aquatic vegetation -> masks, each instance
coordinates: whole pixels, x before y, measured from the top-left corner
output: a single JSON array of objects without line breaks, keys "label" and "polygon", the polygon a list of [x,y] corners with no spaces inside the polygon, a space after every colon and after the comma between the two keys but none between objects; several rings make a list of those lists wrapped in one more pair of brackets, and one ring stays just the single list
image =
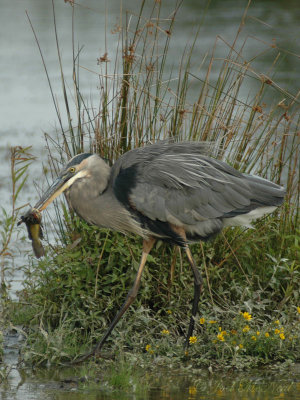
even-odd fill
[{"label": "aquatic vegetation", "polygon": [[9,274],[8,268],[6,268],[5,261],[6,257],[12,259],[13,255],[12,248],[17,247],[17,242],[19,239],[15,237],[15,231],[20,213],[20,207],[17,206],[21,192],[28,178],[27,171],[34,158],[30,153],[30,147],[23,148],[22,146],[17,146],[10,149],[10,166],[11,174],[10,178],[11,190],[11,209],[8,211],[1,207],[0,222],[0,257],[1,261],[0,266],[0,290],[2,295],[1,300],[7,296],[6,289],[6,274]]}]

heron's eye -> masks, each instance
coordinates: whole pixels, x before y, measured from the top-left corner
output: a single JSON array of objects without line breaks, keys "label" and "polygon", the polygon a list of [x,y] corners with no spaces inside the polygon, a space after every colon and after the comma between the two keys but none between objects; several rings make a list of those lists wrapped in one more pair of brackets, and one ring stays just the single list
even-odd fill
[{"label": "heron's eye", "polygon": [[76,172],[76,168],[74,167],[70,167],[69,170],[69,172],[74,173]]}]

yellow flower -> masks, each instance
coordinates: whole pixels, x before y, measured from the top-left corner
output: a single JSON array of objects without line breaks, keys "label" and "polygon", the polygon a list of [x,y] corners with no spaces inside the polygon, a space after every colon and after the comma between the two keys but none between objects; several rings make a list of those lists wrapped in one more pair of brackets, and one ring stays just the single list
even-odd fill
[{"label": "yellow flower", "polygon": [[195,344],[197,341],[197,337],[195,336],[190,336],[189,339],[189,343],[191,344]]},{"label": "yellow flower", "polygon": [[239,348],[242,349],[244,347],[243,344],[239,344]]},{"label": "yellow flower", "polygon": [[250,329],[251,328],[247,325],[241,330],[244,332],[248,332]]},{"label": "yellow flower", "polygon": [[281,340],[285,340],[285,336],[284,333],[280,333],[279,337],[280,337]]},{"label": "yellow flower", "polygon": [[197,391],[196,387],[194,386],[190,386],[189,389],[189,394],[193,396],[196,395]]},{"label": "yellow flower", "polygon": [[256,335],[259,336],[260,334],[259,330],[258,332],[257,330]]},{"label": "yellow flower", "polygon": [[256,337],[257,336],[252,336],[251,339],[255,341],[257,340]]},{"label": "yellow flower", "polygon": [[171,310],[167,310],[168,315],[169,314],[172,314],[172,311]]},{"label": "yellow flower", "polygon": [[237,330],[233,329],[229,332],[231,332],[231,334],[236,335],[237,334]]},{"label": "yellow flower", "polygon": [[225,341],[224,335],[222,333],[222,332],[218,334],[217,337],[218,340],[223,342],[224,341]]},{"label": "yellow flower", "polygon": [[222,331],[222,327],[219,326],[218,329],[220,333]]},{"label": "yellow flower", "polygon": [[186,349],[185,352],[185,356],[188,356],[189,353]]},{"label": "yellow flower", "polygon": [[160,332],[164,335],[169,335],[170,332],[168,331],[170,330],[164,329]]},{"label": "yellow flower", "polygon": [[281,324],[280,323],[280,322],[281,321],[277,320],[273,322],[277,325]]},{"label": "yellow flower", "polygon": [[271,335],[267,332],[265,334],[266,339],[267,338]]},{"label": "yellow flower", "polygon": [[214,320],[213,320],[208,321],[209,324],[214,324],[218,322]]},{"label": "yellow flower", "polygon": [[145,349],[147,352],[151,349],[151,345],[147,344],[145,348]]},{"label": "yellow flower", "polygon": [[297,307],[297,311],[300,315],[300,307]]},{"label": "yellow flower", "polygon": [[201,317],[203,318],[200,318],[199,322],[201,323],[199,324],[204,324],[205,322],[205,318]]},{"label": "yellow flower", "polygon": [[243,312],[245,313],[242,313],[243,318],[246,320],[251,320],[252,319],[252,315],[247,312]]},{"label": "yellow flower", "polygon": [[279,334],[280,332],[280,330],[279,329],[275,329],[274,332],[275,334]]}]

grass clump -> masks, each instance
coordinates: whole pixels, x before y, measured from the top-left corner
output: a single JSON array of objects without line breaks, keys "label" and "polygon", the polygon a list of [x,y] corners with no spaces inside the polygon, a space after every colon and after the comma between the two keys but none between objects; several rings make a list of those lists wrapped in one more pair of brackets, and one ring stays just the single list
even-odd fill
[{"label": "grass clump", "polygon": [[[205,70],[196,73],[193,69],[194,44],[182,55],[177,76],[165,69],[177,8],[167,21],[160,16],[160,2],[156,2],[149,16],[145,15],[143,2],[140,11],[119,26],[118,51],[110,66],[105,56],[99,59],[100,100],[98,110],[89,108],[80,92],[76,57],[74,56],[74,95],[78,118],[77,125],[69,115],[67,131],[63,127],[56,142],[46,136],[50,154],[50,162],[54,175],[60,164],[73,155],[84,150],[95,151],[112,162],[126,150],[162,139],[206,141],[213,144],[211,154],[246,172],[259,174],[287,187],[286,201],[282,209],[255,224],[255,230],[227,229],[212,243],[200,243],[191,247],[196,262],[202,268],[205,279],[196,329],[187,354],[183,350],[184,335],[188,324],[193,293],[193,279],[187,262],[179,249],[158,243],[149,257],[138,299],[122,319],[106,344],[112,353],[122,352],[129,360],[133,353],[141,362],[151,364],[153,358],[162,362],[183,365],[191,361],[196,368],[203,366],[244,368],[286,360],[299,361],[299,266],[297,255],[299,251],[299,169],[299,97],[278,89],[271,77],[260,74],[243,55],[245,42],[241,42],[242,28],[246,22],[246,13],[233,43],[227,47],[228,52],[221,61],[212,53]],[[48,249],[48,256],[38,263],[34,260],[26,269],[25,288],[21,295],[20,311],[14,313],[14,324],[23,323],[27,334],[24,358],[29,363],[58,363],[71,359],[90,348],[99,339],[123,301],[136,273],[141,251],[141,239],[91,227],[76,217],[66,206],[56,207],[59,244]],[[255,79],[258,88],[255,95],[245,101],[239,99],[251,79]],[[264,99],[269,90],[273,90],[273,103],[266,105]],[[213,82],[211,70],[218,70],[218,78]],[[114,385],[123,385],[116,376]],[[63,88],[66,83],[62,72]],[[272,325],[278,320],[278,327]]]}]

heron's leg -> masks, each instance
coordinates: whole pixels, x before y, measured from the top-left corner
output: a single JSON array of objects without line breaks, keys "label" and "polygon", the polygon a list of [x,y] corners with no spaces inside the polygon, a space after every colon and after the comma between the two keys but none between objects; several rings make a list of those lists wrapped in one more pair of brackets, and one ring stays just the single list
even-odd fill
[{"label": "heron's leg", "polygon": [[125,301],[118,312],[115,316],[105,333],[98,344],[91,351],[76,359],[74,363],[78,363],[83,361],[93,355],[98,353],[116,325],[119,321],[128,308],[136,298],[140,284],[142,273],[146,262],[147,256],[151,250],[156,240],[157,239],[152,238],[143,241],[143,250],[141,259],[140,263],[135,279],[133,286],[128,293]]},{"label": "heron's leg", "polygon": [[195,317],[198,311],[198,306],[203,284],[203,280],[200,272],[196,265],[189,248],[186,244],[185,249],[186,253],[193,272],[194,278],[194,295],[192,307],[192,313],[189,325],[185,344],[185,348],[188,347],[189,343],[189,338],[192,336],[195,322]]},{"label": "heron's leg", "polygon": [[194,295],[192,307],[192,313],[189,325],[185,345],[185,349],[189,344],[189,339],[192,335],[194,327],[195,321],[195,317],[198,311],[198,305],[203,284],[203,280],[200,272],[197,267],[193,258],[190,250],[186,241],[187,241],[186,234],[184,228],[172,225],[172,229],[183,239],[183,245],[193,272],[194,280]]}]

